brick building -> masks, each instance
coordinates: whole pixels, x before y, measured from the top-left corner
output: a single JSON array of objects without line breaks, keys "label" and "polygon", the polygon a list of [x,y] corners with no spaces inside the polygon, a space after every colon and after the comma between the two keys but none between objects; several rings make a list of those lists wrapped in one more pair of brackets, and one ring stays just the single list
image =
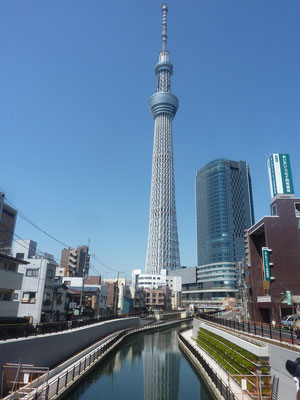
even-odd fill
[{"label": "brick building", "polygon": [[[265,322],[269,322],[274,318],[278,322],[286,315],[293,314],[300,303],[300,198],[286,198],[276,197],[270,205],[271,215],[264,217],[249,229],[246,238],[246,254],[249,253],[246,279],[246,283],[248,287],[248,309],[250,313],[250,318],[255,321]],[[288,290],[291,294],[292,304],[288,304],[286,293]]]}]

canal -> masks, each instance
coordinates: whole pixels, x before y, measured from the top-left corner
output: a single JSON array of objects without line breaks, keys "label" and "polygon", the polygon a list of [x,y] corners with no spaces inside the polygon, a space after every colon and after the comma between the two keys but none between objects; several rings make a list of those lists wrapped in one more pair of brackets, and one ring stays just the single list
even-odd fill
[{"label": "canal", "polygon": [[177,327],[163,329],[133,336],[127,339],[123,344],[98,366],[71,392],[65,396],[63,400],[116,400],[120,399],[125,400],[140,399],[149,400],[181,400],[185,399],[194,400],[213,400],[203,381],[197,374],[192,366],[178,347],[177,338]]}]

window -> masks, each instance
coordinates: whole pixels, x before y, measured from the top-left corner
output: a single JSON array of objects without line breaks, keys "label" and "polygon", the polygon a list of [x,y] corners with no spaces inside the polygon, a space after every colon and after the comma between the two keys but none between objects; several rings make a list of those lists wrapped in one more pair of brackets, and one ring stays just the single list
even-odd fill
[{"label": "window", "polygon": [[6,289],[0,291],[0,301],[11,301],[12,299],[12,291],[8,290],[4,290]]},{"label": "window", "polygon": [[23,259],[24,259],[25,255],[25,253],[16,253],[16,258]]},{"label": "window", "polygon": [[[63,294],[59,293],[57,295],[56,301],[58,305],[61,304],[62,304],[62,295]],[[102,297],[101,295],[101,299],[102,301]]]},{"label": "window", "polygon": [[300,218],[300,203],[295,203],[295,213],[297,218]]},{"label": "window", "polygon": [[26,276],[31,277],[38,277],[39,273],[39,269],[26,269]]},{"label": "window", "polygon": [[52,269],[48,269],[47,272],[47,278],[53,278],[54,276],[54,271]]},{"label": "window", "polygon": [[23,303],[35,303],[36,301],[36,293],[34,292],[23,292],[23,293],[21,301]]},{"label": "window", "polygon": [[44,293],[43,304],[44,305],[51,305],[50,294],[51,293]]}]

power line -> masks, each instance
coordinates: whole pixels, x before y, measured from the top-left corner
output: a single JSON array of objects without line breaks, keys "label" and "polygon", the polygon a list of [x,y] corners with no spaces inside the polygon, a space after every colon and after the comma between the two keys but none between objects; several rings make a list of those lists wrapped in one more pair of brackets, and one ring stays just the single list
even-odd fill
[{"label": "power line", "polygon": [[57,242],[65,247],[72,247],[70,246],[56,238],[52,235],[47,232],[41,228],[31,220],[16,207],[11,201],[7,199],[5,195],[4,196],[6,201],[13,207],[17,210],[19,215],[27,222],[34,226],[37,229],[43,233]]},{"label": "power line", "polygon": [[[9,200],[7,198],[4,193],[4,198],[7,202],[18,211],[18,215],[20,215],[25,221],[29,223],[37,229],[58,243],[67,248],[72,248],[72,247],[56,238],[52,235],[47,232],[36,224],[29,218],[23,213]],[[113,272],[118,273],[118,271],[112,268],[103,262],[98,256],[94,255],[95,261],[99,263],[104,268]],[[23,241],[25,240],[23,239],[16,234],[14,232],[14,235]],[[61,264],[61,261],[55,258],[53,259],[57,261]],[[42,253],[46,253],[38,249],[37,250]],[[0,188],[3,193],[5,192]]]},{"label": "power line", "polygon": [[[22,247],[26,250],[29,250],[30,246],[28,246],[26,241],[18,235],[15,233],[12,234],[17,237],[19,240],[17,241],[16,239],[12,238],[13,241],[16,242]],[[53,260],[57,262],[58,262],[59,265],[64,267],[68,267],[68,264],[64,263],[61,263],[61,260],[57,259],[58,258],[53,257]],[[101,277],[102,276],[97,269],[90,264],[90,268],[96,275]],[[37,248],[36,249],[37,251],[42,254],[46,254],[43,251]],[[4,228],[6,226],[4,225],[0,222],[0,226],[1,224]],[[20,244],[20,240],[25,243],[25,245],[21,243]]]},{"label": "power line", "polygon": [[117,272],[120,272],[112,268],[107,265],[96,255],[95,254],[93,258],[95,259],[96,263],[97,262],[103,267],[113,272],[119,273]]}]

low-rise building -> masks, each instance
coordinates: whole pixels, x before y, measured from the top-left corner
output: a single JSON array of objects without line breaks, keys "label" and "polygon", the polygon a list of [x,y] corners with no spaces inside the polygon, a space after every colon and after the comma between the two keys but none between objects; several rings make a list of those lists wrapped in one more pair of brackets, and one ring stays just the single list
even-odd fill
[{"label": "low-rise building", "polygon": [[108,291],[106,286],[101,284],[101,278],[98,276],[89,276],[84,279],[84,281],[82,277],[64,277],[63,282],[68,288],[71,292],[73,296],[71,302],[74,306],[74,308],[79,307],[81,302],[82,307],[90,307],[93,311],[93,317],[103,316],[107,315],[107,305]]},{"label": "low-rise building", "polygon": [[53,303],[54,291],[56,263],[50,255],[44,255],[40,254],[35,256],[36,257],[24,260],[28,262],[28,265],[20,264],[18,271],[24,275],[21,290],[16,291],[16,294],[20,303],[18,312],[18,316],[31,318],[33,323],[47,322],[52,321],[55,311]]},{"label": "low-rise building", "polygon": [[171,310],[171,291],[168,286],[162,286],[162,287],[150,289],[145,289],[146,293],[146,306],[148,310],[155,310],[164,311]]},{"label": "low-rise building", "polygon": [[18,315],[19,303],[17,300],[18,292],[22,289],[23,275],[18,270],[20,264],[25,266],[29,263],[27,262],[5,254],[0,254],[0,318],[17,317]]},{"label": "low-rise building", "polygon": [[4,194],[0,191],[0,252],[3,253],[10,254],[12,246],[15,226],[17,217],[17,211],[12,207],[7,204],[4,199]]},{"label": "low-rise building", "polygon": [[90,262],[89,247],[87,246],[78,246],[75,248],[66,248],[62,250],[61,256],[61,260],[60,269],[57,273],[61,274],[61,269],[64,269],[64,276],[69,277],[84,277],[88,275],[89,271],[89,260]]}]

